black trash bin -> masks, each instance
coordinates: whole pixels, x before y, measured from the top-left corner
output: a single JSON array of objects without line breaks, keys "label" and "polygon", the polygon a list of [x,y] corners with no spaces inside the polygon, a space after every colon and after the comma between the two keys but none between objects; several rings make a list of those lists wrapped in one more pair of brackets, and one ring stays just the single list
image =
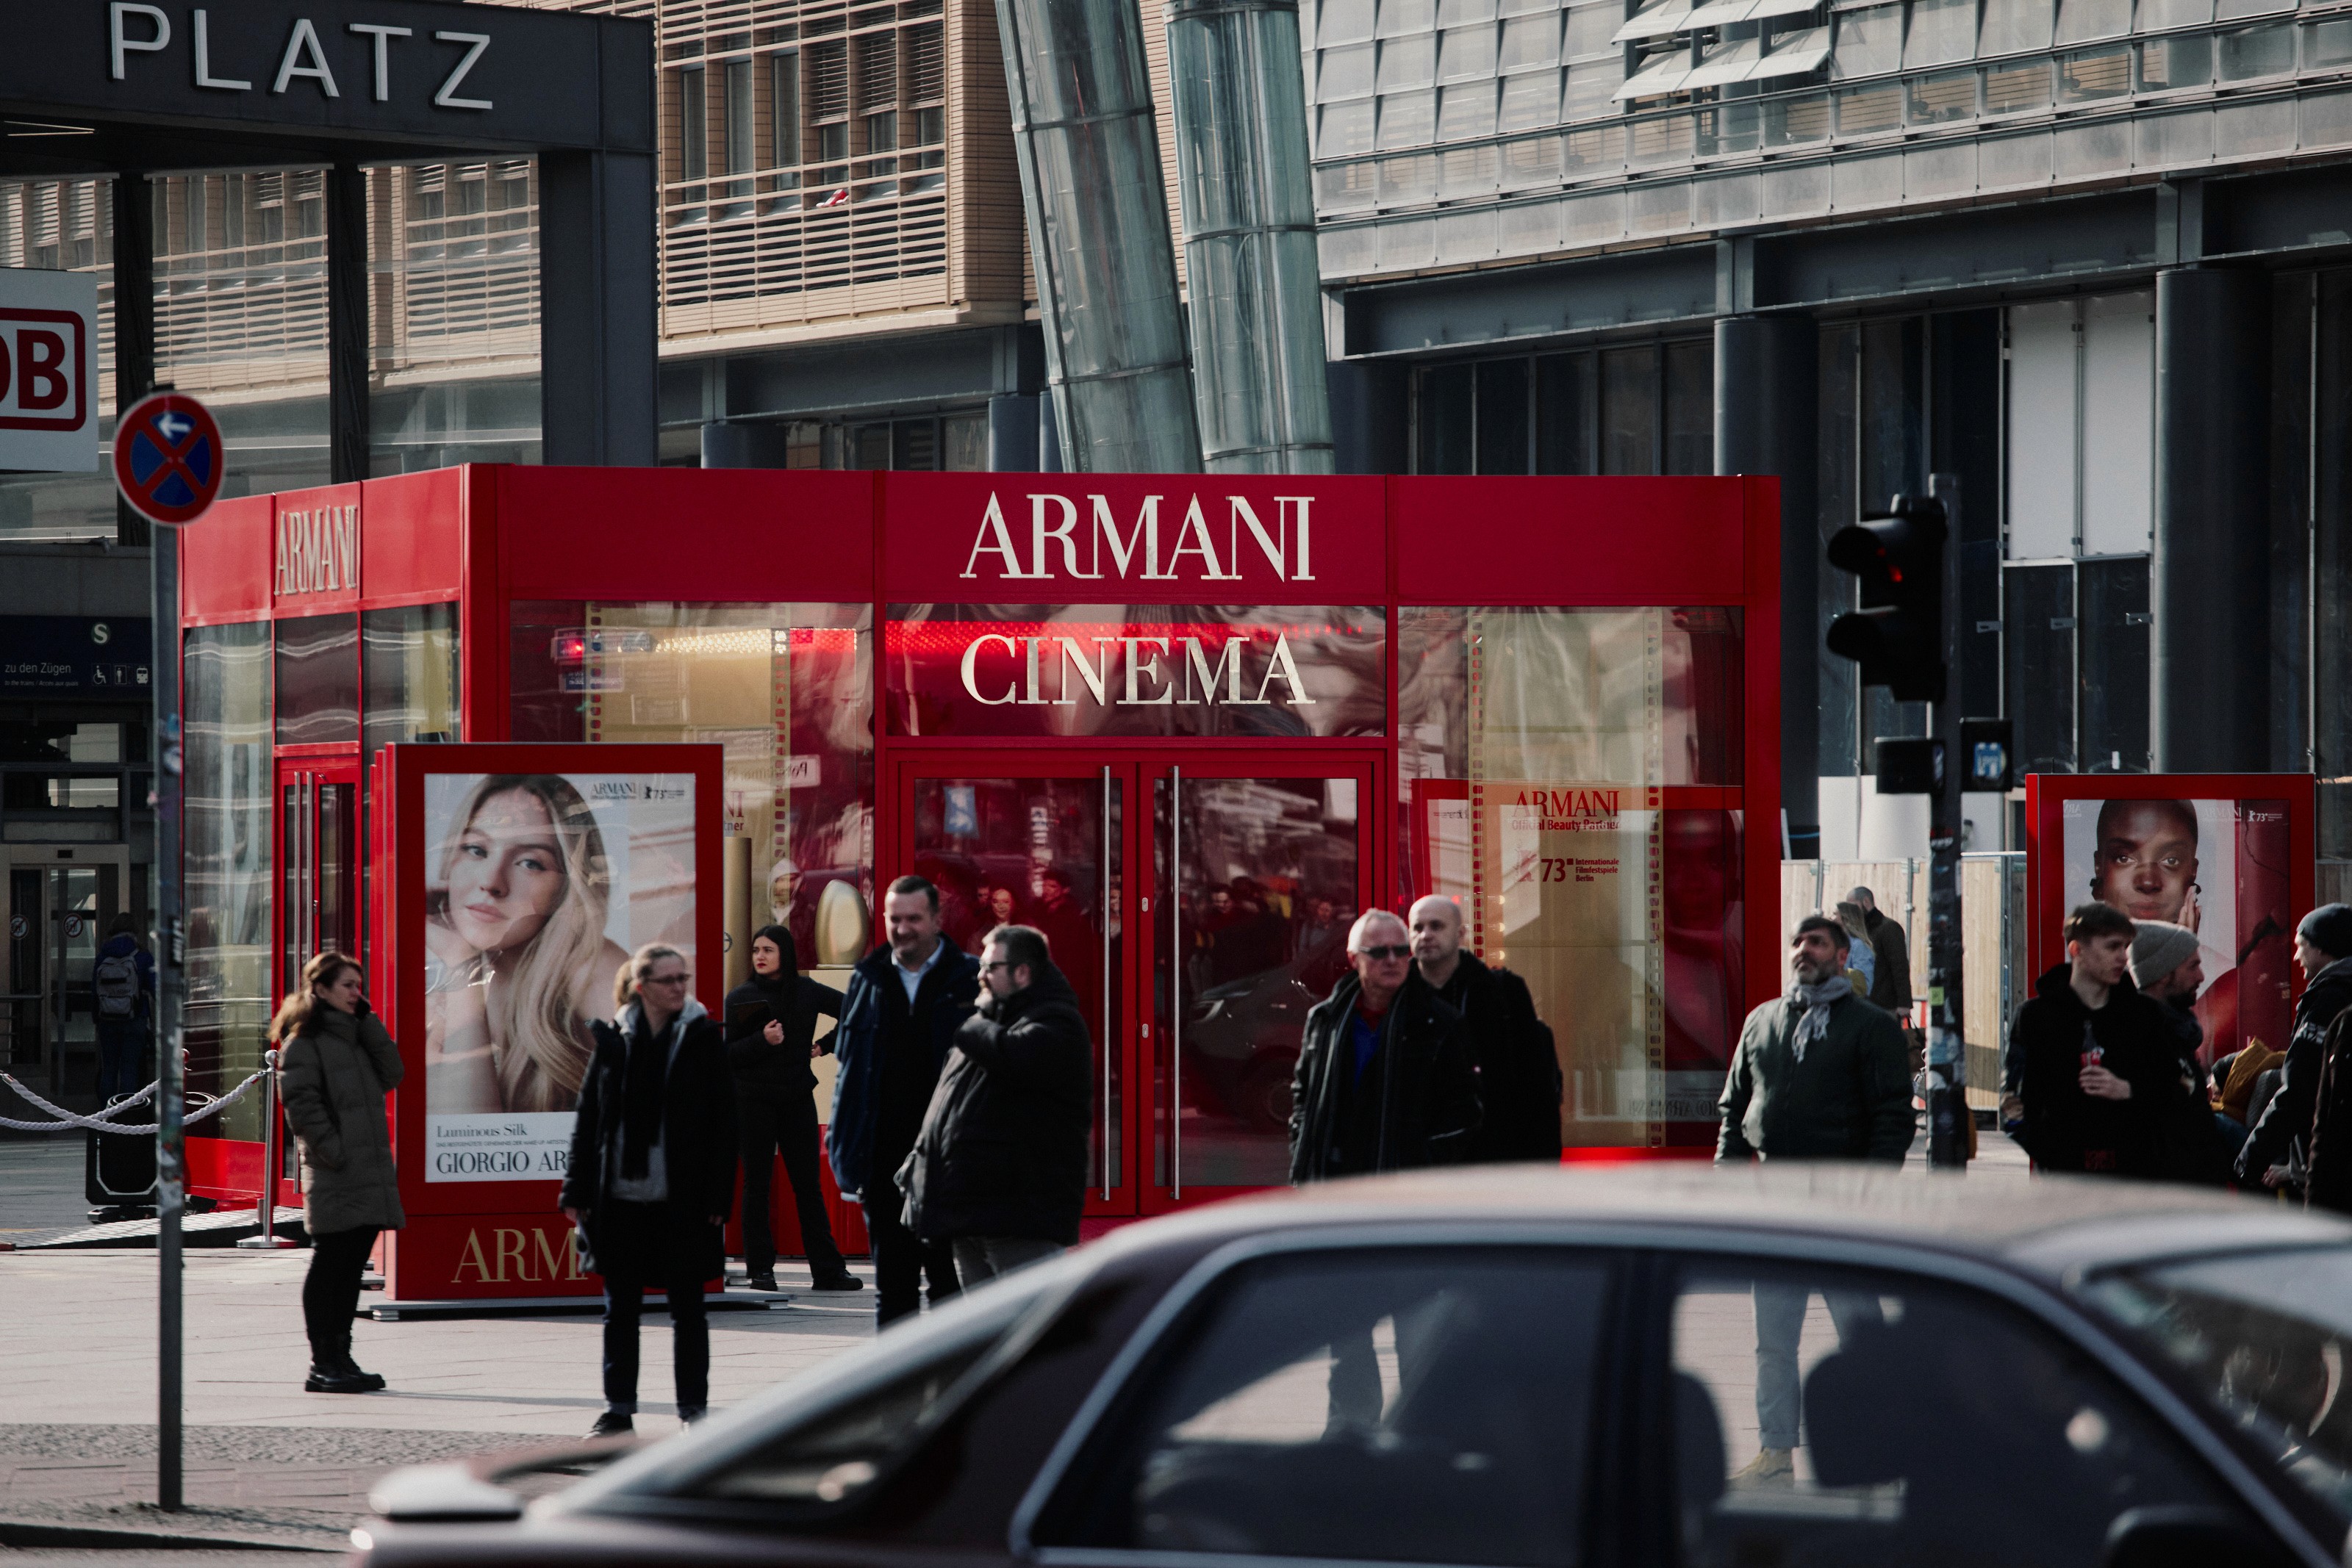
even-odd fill
[{"label": "black trash bin", "polygon": [[[86,1131],[86,1196],[95,1220],[142,1218],[152,1213],[156,1201],[157,1174],[155,1136],[152,1134],[116,1134]],[[154,1120],[152,1103],[128,1112],[117,1119],[135,1125]]]}]

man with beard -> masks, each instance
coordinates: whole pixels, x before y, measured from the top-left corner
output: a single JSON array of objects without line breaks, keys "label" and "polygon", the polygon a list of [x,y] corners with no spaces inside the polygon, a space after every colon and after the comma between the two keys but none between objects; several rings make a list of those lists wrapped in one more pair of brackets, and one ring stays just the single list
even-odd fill
[{"label": "man with beard", "polygon": [[[1752,1009],[1743,1027],[1719,1103],[1722,1118],[1717,1161],[1720,1166],[1778,1159],[1862,1160],[1900,1166],[1916,1135],[1910,1075],[1903,1035],[1891,1016],[1855,993],[1845,977],[1851,939],[1837,920],[1818,912],[1800,922],[1789,949],[1792,984],[1787,995]],[[1811,1293],[1802,1284],[1759,1281],[1753,1288],[1759,1452],[1734,1479],[1749,1486],[1792,1484],[1801,1414],[1798,1352]],[[1823,1296],[1842,1344],[1860,1327],[1883,1317],[1875,1299],[1836,1290]]]},{"label": "man with beard", "polygon": [[1484,1118],[1474,1157],[1492,1161],[1533,1160],[1557,1165],[1560,1157],[1562,1080],[1551,1031],[1538,1019],[1527,984],[1507,969],[1491,968],[1463,948],[1464,922],[1458,906],[1451,898],[1433,894],[1413,903],[1410,914],[1413,955],[1419,976],[1464,1019],[1464,1037],[1477,1079]]}]

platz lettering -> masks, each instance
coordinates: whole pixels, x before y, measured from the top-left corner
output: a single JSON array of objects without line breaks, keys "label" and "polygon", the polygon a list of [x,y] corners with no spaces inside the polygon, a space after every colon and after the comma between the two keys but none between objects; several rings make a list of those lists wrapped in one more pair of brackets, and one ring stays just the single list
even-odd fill
[{"label": "platz lettering", "polygon": [[[125,82],[132,56],[167,54],[175,41],[172,17],[162,5],[130,0],[110,0],[109,10],[110,77]],[[321,98],[334,100],[343,96],[324,38],[311,17],[297,16],[276,53],[276,70],[266,91],[283,96],[303,80],[313,84]],[[429,99],[435,108],[468,111],[492,110],[493,99],[460,94],[494,40],[489,33],[436,29],[433,41],[461,50],[440,76]],[[209,8],[193,9],[190,47],[194,85],[215,91],[247,92],[257,90],[250,66],[268,60],[245,62],[246,75],[227,75],[228,64],[216,57]],[[343,32],[361,41],[368,62],[372,100],[382,103],[393,100],[394,40],[414,37],[412,27],[377,23],[346,23]],[[434,78],[419,74],[415,91]]]}]

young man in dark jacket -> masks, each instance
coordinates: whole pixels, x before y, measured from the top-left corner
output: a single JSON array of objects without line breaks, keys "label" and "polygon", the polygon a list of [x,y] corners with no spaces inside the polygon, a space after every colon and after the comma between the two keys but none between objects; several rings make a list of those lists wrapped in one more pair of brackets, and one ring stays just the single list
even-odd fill
[{"label": "young man in dark jacket", "polygon": [[2068,962],[2046,972],[2011,1025],[2010,1049],[2017,1056],[2023,1119],[2021,1143],[2043,1170],[2109,1174],[2154,1179],[2167,1175],[2167,1135],[2184,1099],[2171,1031],[2158,1005],[2138,992],[2127,972],[2136,925],[2111,904],[2086,902],[2070,912],[2063,927]]},{"label": "young man in dark jacket", "polygon": [[1551,1033],[1538,1016],[1526,982],[1507,969],[1489,968],[1475,955],[1463,951],[1463,922],[1460,908],[1452,898],[1433,894],[1415,902],[1409,912],[1416,970],[1440,998],[1464,1017],[1464,1039],[1476,1076],[1483,1120],[1474,1158],[1490,1161],[1535,1161],[1557,1165],[1560,1159],[1562,1077]]},{"label": "young man in dark jacket", "polygon": [[925,879],[904,875],[888,885],[884,908],[888,946],[869,955],[854,968],[835,1038],[838,1068],[826,1150],[842,1194],[863,1204],[875,1266],[877,1321],[882,1326],[919,1311],[926,1281],[929,1300],[938,1305],[958,1291],[950,1250],[943,1242],[925,1241],[904,1225],[904,1201],[894,1178],[916,1142],[955,1034],[972,1009],[978,988],[978,963],[947,938],[940,927],[938,890]]},{"label": "young man in dark jacket", "polygon": [[1843,1159],[1902,1164],[1916,1134],[1911,1080],[1905,1042],[1893,1017],[1853,992],[1844,975],[1851,939],[1837,921],[1818,913],[1801,921],[1790,946],[1791,988],[1788,995],[1755,1008],[1746,1019],[1718,1104],[1721,1119],[1717,1161]]},{"label": "young man in dark jacket", "polygon": [[2296,1005],[2280,1084],[2249,1136],[2236,1162],[2235,1177],[2242,1187],[2278,1186],[2286,1184],[2291,1151],[2307,1155],[2316,1113],[2319,1082],[2326,1055],[2325,1037],[2338,1015],[2352,1006],[2352,905],[2335,904],[2315,908],[2299,923],[2294,944],[2295,957],[2307,980]]},{"label": "young man in dark jacket", "polygon": [[1076,993],[1051,959],[1046,937],[1032,927],[997,926],[985,937],[980,972],[986,997],[960,1030],[914,1148],[900,1175],[908,1227],[926,1241],[948,1243],[960,1284],[964,1290],[1076,1244],[1087,1172],[1092,1046]]},{"label": "young man in dark jacket", "polygon": [[1308,1012],[1296,1069],[1290,1134],[1292,1183],[1465,1161],[1472,1155],[1482,1114],[1475,1076],[1462,1040],[1461,1016],[1439,998],[1412,968],[1409,932],[1402,917],[1376,909],[1359,917],[1348,937],[1354,972],[1341,977],[1331,996]]},{"label": "young man in dark jacket", "polygon": [[824,1205],[817,1164],[820,1135],[813,1095],[816,1081],[808,1062],[831,1048],[831,1036],[817,1041],[814,1025],[819,1015],[840,1016],[845,1002],[840,991],[798,974],[793,939],[787,927],[771,924],[755,934],[750,945],[751,978],[729,993],[723,1005],[726,1048],[733,1073],[741,1144],[744,1251],[751,1289],[773,1291],[776,1252],[770,1216],[772,1160],[779,1152],[795,1204],[802,1239],[816,1291],[856,1291],[864,1284],[845,1269]]}]

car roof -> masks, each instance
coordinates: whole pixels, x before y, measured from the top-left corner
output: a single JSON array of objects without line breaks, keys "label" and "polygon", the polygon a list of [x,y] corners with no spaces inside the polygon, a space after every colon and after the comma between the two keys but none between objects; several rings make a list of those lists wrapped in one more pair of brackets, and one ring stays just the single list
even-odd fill
[{"label": "car roof", "polygon": [[1210,1247],[1223,1239],[1384,1222],[1597,1225],[1670,1240],[1672,1231],[1718,1238],[1727,1228],[1766,1236],[1897,1244],[2001,1262],[2057,1282],[2076,1271],[2243,1250],[2352,1243],[2352,1222],[2276,1201],[2181,1186],[2105,1177],[2037,1176],[2026,1183],[1857,1163],[1762,1163],[1732,1168],[1684,1160],[1642,1161],[1594,1166],[1486,1166],[1329,1182],[1291,1191],[1253,1195],[1111,1234],[1121,1248],[1162,1242]]}]

